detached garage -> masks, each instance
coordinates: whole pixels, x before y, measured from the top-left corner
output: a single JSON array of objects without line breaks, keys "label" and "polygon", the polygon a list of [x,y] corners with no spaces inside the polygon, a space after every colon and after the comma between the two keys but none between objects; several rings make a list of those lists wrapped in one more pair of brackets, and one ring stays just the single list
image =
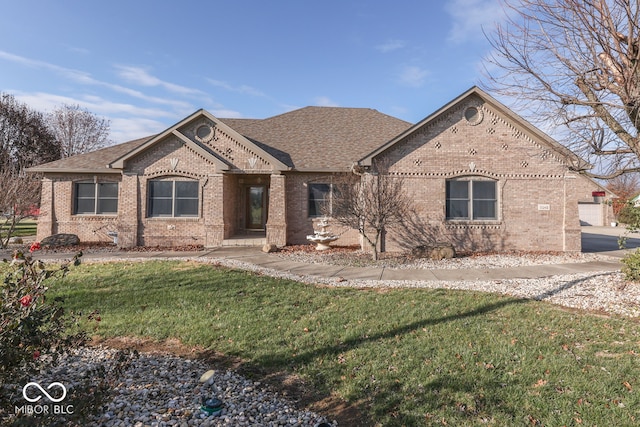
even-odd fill
[{"label": "detached garage", "polygon": [[579,214],[580,224],[584,226],[604,226],[604,209],[602,203],[588,202],[579,202]]},{"label": "detached garage", "polygon": [[[580,225],[585,226],[604,226],[615,220],[612,206],[608,202],[616,197],[616,195],[607,190],[596,182],[585,177],[584,184],[586,184],[582,190],[582,194],[578,200],[578,205]],[[588,191],[587,190],[596,184],[599,188]]]}]

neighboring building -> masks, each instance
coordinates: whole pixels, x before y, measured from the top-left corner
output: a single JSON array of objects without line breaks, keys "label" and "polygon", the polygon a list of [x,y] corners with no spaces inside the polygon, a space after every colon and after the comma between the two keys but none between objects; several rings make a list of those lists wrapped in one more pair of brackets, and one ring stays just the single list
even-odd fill
[{"label": "neighboring building", "polygon": [[[34,167],[30,171],[44,174],[38,239],[54,233],[76,233],[82,241],[109,241],[115,234],[121,247],[197,245],[214,246],[270,243],[278,246],[307,243],[306,236],[313,233],[312,219],[321,215],[321,206],[331,202],[332,182],[337,175],[350,173],[354,166],[363,171],[379,160],[387,165],[392,176],[403,176],[418,213],[411,221],[413,229],[387,230],[386,249],[400,249],[431,242],[451,241],[459,250],[530,250],[579,251],[581,247],[578,203],[585,195],[602,189],[596,183],[572,171],[571,165],[580,161],[575,155],[475,86],[416,125],[365,108],[308,107],[266,119],[219,119],[201,109],[160,134]],[[335,244],[358,244],[357,231],[331,228],[341,236]]]},{"label": "neighboring building", "polygon": [[617,226],[617,220],[614,214],[612,201],[616,199],[616,195],[598,183],[593,181],[587,181],[581,188],[578,203],[580,224],[586,226],[608,226],[615,223]]}]

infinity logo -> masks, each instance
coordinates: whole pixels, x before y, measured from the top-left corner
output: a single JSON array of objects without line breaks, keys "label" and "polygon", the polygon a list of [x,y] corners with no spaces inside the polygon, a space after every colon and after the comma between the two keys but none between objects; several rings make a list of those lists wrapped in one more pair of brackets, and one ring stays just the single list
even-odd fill
[{"label": "infinity logo", "polygon": [[36,382],[28,382],[23,388],[22,392],[24,399],[30,402],[36,402],[40,400],[42,396],[40,395],[34,398],[30,398],[27,394],[27,389],[32,386],[37,388],[44,395],[51,401],[55,403],[60,402],[65,399],[67,392],[66,387],[62,383],[58,382],[54,382],[47,386],[47,390],[51,389],[52,387],[57,386],[62,389],[62,396],[57,399],[53,397],[44,389]]}]

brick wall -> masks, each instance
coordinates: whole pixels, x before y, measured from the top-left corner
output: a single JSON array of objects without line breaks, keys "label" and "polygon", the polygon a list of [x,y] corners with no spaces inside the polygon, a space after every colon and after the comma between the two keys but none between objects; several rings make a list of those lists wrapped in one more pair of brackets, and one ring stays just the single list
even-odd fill
[{"label": "brick wall", "polygon": [[52,174],[43,180],[43,191],[41,197],[41,209],[38,224],[37,239],[41,240],[49,235],[57,233],[69,233],[78,235],[83,242],[112,242],[113,238],[108,235],[109,232],[117,231],[119,218],[115,215],[73,215],[73,194],[74,182],[119,182],[120,199],[119,206],[123,197],[121,181],[121,176],[116,174],[88,175],[76,175]]},{"label": "brick wall", "polygon": [[[577,178],[569,174],[564,158],[524,127],[509,120],[479,98],[469,97],[417,130],[400,142],[378,156],[379,160],[390,164],[390,173],[406,180],[410,197],[415,201],[417,226],[413,233],[415,243],[451,242],[461,251],[478,250],[580,251],[577,209]],[[489,221],[449,221],[445,220],[446,180],[460,177],[479,177],[497,182],[498,194],[498,219]],[[408,245],[406,237],[399,229],[388,232],[388,249],[397,249]],[[478,113],[474,115],[467,112],[469,107],[477,108]],[[465,118],[465,113],[474,119],[470,121]]]},{"label": "brick wall", "polygon": [[[308,184],[313,183],[332,183],[334,175],[329,173],[288,173],[286,180],[287,220],[287,244],[311,244],[305,237],[314,233],[314,224],[315,218],[309,217],[308,200]],[[357,230],[351,230],[330,221],[330,228],[327,230],[341,237],[331,245],[356,245],[360,244],[360,239]]]}]

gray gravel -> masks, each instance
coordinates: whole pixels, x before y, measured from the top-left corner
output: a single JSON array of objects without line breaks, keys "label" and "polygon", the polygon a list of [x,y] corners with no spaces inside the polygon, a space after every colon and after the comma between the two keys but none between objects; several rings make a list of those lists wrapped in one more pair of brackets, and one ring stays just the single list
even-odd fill
[{"label": "gray gravel", "polygon": [[[217,259],[208,261],[229,267],[254,271],[262,274],[314,284],[321,284],[339,287],[370,288],[426,288],[435,289],[440,288],[466,290],[495,293],[520,298],[540,300],[567,307],[621,316],[640,317],[640,285],[627,282],[620,270],[550,276],[536,279],[482,280],[441,281],[418,281],[404,280],[400,281],[380,280],[345,280],[339,277],[329,278],[303,276],[262,267],[232,259]],[[493,268],[506,267],[515,267],[523,265],[537,265],[527,260],[506,257],[497,265],[493,264]],[[489,268],[486,261],[479,257],[467,259],[467,268]],[[554,259],[556,264],[564,262],[575,262],[576,257],[572,255],[557,255]],[[586,255],[582,260],[606,260],[612,258],[599,255]],[[439,263],[440,268],[447,263]],[[476,264],[472,263],[473,259],[477,260]]]},{"label": "gray gravel", "polygon": [[[116,370],[118,356],[122,354],[121,350],[96,347],[76,349],[63,356],[56,368],[30,379],[44,386],[58,381],[65,385],[71,397],[73,388],[82,383],[84,375],[100,366],[104,368],[112,395],[99,412],[81,425],[112,427],[177,426],[181,427],[200,426],[315,426],[328,420],[312,412],[296,409],[294,405],[282,396],[269,390],[263,384],[249,380],[231,371],[215,371],[208,381],[200,383],[201,376],[210,369],[205,363],[165,354],[132,354],[125,369]],[[223,402],[222,412],[218,415],[209,415],[201,410],[202,397],[208,398],[215,397]],[[16,397],[11,404],[20,406],[26,403],[22,397],[22,385],[13,385],[11,395]],[[79,406],[79,402],[67,397],[62,404]],[[46,405],[48,401],[44,398],[38,404]],[[39,415],[32,415],[32,419],[37,422]]]},{"label": "gray gravel", "polygon": [[286,260],[308,263],[347,266],[369,266],[396,269],[467,269],[490,268],[508,268],[541,265],[551,265],[587,262],[614,259],[611,257],[596,253],[533,253],[529,252],[515,253],[485,254],[456,257],[451,259],[435,260],[427,258],[419,258],[407,257],[402,254],[387,253],[381,254],[381,258],[375,262],[371,261],[371,255],[361,251],[354,251],[350,253],[327,251],[280,251],[273,255]]}]

